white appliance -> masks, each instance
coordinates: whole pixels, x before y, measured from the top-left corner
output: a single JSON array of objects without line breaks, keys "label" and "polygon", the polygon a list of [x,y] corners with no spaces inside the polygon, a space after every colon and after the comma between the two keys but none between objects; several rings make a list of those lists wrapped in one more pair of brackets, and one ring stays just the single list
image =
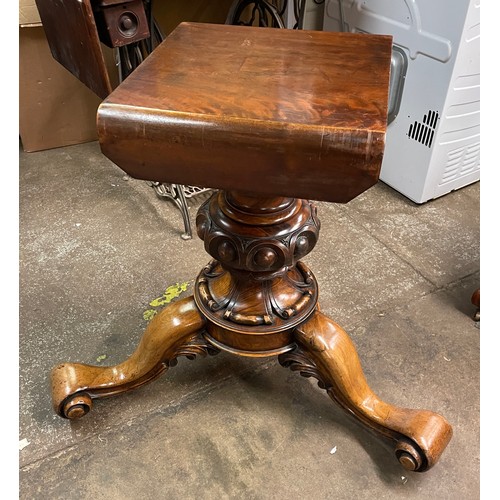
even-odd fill
[{"label": "white appliance", "polygon": [[345,31],[392,35],[394,47],[391,70],[390,105],[385,154],[381,170],[380,179],[416,203],[423,203],[479,180],[480,168],[480,68],[479,63],[480,29],[480,0],[325,0],[323,27],[324,31]]}]

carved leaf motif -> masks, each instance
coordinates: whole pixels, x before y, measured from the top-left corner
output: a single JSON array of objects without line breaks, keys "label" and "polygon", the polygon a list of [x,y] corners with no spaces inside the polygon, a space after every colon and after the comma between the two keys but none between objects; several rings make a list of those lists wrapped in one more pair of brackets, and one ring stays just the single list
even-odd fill
[{"label": "carved leaf motif", "polygon": [[298,346],[293,349],[278,356],[278,360],[281,365],[286,368],[289,368],[293,371],[298,371],[300,375],[307,378],[312,377],[318,380],[318,386],[323,389],[328,390],[331,386],[331,384],[324,380],[324,379],[314,362],[306,355],[305,351]]},{"label": "carved leaf motif", "polygon": [[188,342],[178,347],[175,351],[171,360],[167,361],[169,366],[175,366],[177,363],[177,358],[180,356],[184,356],[193,361],[198,356],[205,357],[208,355],[216,355],[221,351],[208,342],[201,333],[197,333],[190,338]]}]

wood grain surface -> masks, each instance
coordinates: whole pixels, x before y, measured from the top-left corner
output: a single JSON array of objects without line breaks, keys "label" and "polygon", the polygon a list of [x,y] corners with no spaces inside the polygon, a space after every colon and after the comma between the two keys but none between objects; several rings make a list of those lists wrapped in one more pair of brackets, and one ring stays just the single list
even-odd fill
[{"label": "wood grain surface", "polygon": [[362,424],[380,436],[392,441],[396,458],[406,469],[417,472],[423,472],[434,466],[449,443],[453,433],[452,428],[444,417],[431,411],[403,408],[384,402],[368,386],[354,345],[345,331],[328,317],[317,311],[302,325],[295,330],[295,339],[298,345],[295,350],[280,355],[279,360],[282,365],[299,372],[305,376],[318,378],[320,387],[326,390],[331,398]]},{"label": "wood grain surface", "polygon": [[35,0],[53,57],[77,78],[102,99],[108,96],[113,88],[112,76],[108,72],[92,9],[91,0]]},{"label": "wood grain surface", "polygon": [[391,36],[318,32],[193,23],[181,23],[139,68],[104,101],[98,112],[98,133],[103,153],[129,174],[137,178],[249,192],[260,195],[276,195],[341,202],[347,202],[377,182],[384,149],[391,49]]}]

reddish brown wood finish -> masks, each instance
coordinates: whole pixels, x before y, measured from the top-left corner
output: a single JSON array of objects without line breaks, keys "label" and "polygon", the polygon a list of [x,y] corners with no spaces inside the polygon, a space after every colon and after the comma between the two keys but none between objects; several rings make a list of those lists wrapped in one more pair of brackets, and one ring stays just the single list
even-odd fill
[{"label": "reddish brown wood finish", "polygon": [[316,214],[316,207],[308,201],[281,197],[262,199],[235,192],[221,192],[212,196],[199,210],[197,218],[198,236],[204,240],[206,251],[215,259],[199,274],[195,288],[195,300],[201,312],[207,319],[207,331],[211,339],[219,348],[250,356],[261,356],[277,354],[289,349],[293,341],[292,330],[313,312],[318,298],[316,281],[307,267],[298,261],[314,248],[318,237],[320,224]]},{"label": "reddish brown wood finish", "polygon": [[205,325],[205,320],[199,313],[192,298],[187,298],[176,303],[165,309],[152,320],[135,352],[124,362],[115,366],[95,366],[76,363],[65,363],[54,368],[52,372],[52,397],[54,410],[62,417],[73,419],[81,417],[91,410],[94,399],[116,395],[143,385],[153,380],[170,367],[175,366],[177,357],[186,356],[192,359],[197,355],[216,354],[218,350],[206,342],[201,334]]},{"label": "reddish brown wood finish", "polygon": [[99,0],[99,2],[94,4],[94,15],[101,41],[111,48],[124,46],[150,37],[150,33],[143,0]]},{"label": "reddish brown wood finish", "polygon": [[108,96],[112,90],[112,84],[106,66],[90,0],[35,0],[53,57],[102,99]]},{"label": "reddish brown wood finish", "polygon": [[136,178],[233,190],[243,190],[256,195],[283,196],[341,202],[347,202],[377,182],[383,153],[386,126],[391,44],[391,37],[355,34],[277,30],[236,26],[182,23],[101,106],[98,113],[98,132],[103,153],[129,174]]},{"label": "reddish brown wood finish", "polygon": [[436,463],[453,434],[446,419],[428,410],[403,409],[384,402],[368,387],[354,346],[345,332],[317,309],[318,287],[310,270],[300,261],[316,244],[320,226],[314,205],[307,198],[345,202],[377,182],[384,142],[391,38],[378,36],[291,31],[229,26],[182,24],[102,105],[97,118],[102,151],[129,174],[151,180],[225,188],[199,208],[197,230],[213,260],[197,277],[194,297],[167,307],[150,325],[135,353],[126,362],[110,368],[66,363],[53,371],[53,399],[56,412],[68,418],[78,418],[90,410],[92,399],[120,393],[150,381],[175,362],[176,356],[215,353],[221,348],[240,355],[259,356],[279,354],[280,364],[317,378],[333,400],[370,429],[393,442],[398,460],[408,470],[426,471]]},{"label": "reddish brown wood finish", "polygon": [[452,437],[452,427],[442,416],[427,410],[416,410],[397,407],[382,401],[368,386],[355,348],[351,340],[341,327],[320,312],[316,312],[309,320],[295,330],[297,346],[294,350],[281,355],[279,359],[281,364],[298,371],[305,376],[318,378],[320,387],[325,388],[332,399],[370,429],[394,443],[396,456],[402,465],[408,470],[420,472],[426,471],[436,463]]},{"label": "reddish brown wood finish", "polygon": [[480,319],[480,288],[479,288],[474,291],[474,292],[471,297],[471,301],[473,305],[475,305],[477,309],[476,310],[473,317],[474,321],[479,321]]}]

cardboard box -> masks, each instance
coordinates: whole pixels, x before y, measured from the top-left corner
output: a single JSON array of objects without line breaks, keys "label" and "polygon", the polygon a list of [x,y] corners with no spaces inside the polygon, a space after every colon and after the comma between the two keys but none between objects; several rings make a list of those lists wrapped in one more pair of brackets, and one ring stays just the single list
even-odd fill
[{"label": "cardboard box", "polygon": [[[19,5],[19,132],[23,149],[28,152],[32,152],[97,140],[96,121],[97,108],[102,100],[53,58],[40,20],[40,16],[34,0],[20,0]],[[118,72],[114,62],[114,57],[111,49],[103,47],[104,55],[112,83],[117,86]]]},{"label": "cardboard box", "polygon": [[[40,19],[35,0],[19,0],[19,131],[24,151],[32,152],[97,140],[96,125],[96,115],[101,99],[97,96],[52,57]],[[232,0],[222,0],[218,2],[207,2],[203,0],[194,0],[190,2],[155,2],[155,14],[166,35],[182,21],[191,21],[220,23],[224,22]],[[113,88],[117,85],[118,71],[114,64],[113,51],[103,45],[103,51]]]},{"label": "cardboard box", "polygon": [[38,11],[35,0],[19,0],[19,25],[41,24],[41,20]]},{"label": "cardboard box", "polygon": [[24,151],[32,152],[97,140],[96,123],[96,115],[101,99],[98,97],[53,58],[44,33],[43,27],[39,26],[19,27],[19,131]]}]

